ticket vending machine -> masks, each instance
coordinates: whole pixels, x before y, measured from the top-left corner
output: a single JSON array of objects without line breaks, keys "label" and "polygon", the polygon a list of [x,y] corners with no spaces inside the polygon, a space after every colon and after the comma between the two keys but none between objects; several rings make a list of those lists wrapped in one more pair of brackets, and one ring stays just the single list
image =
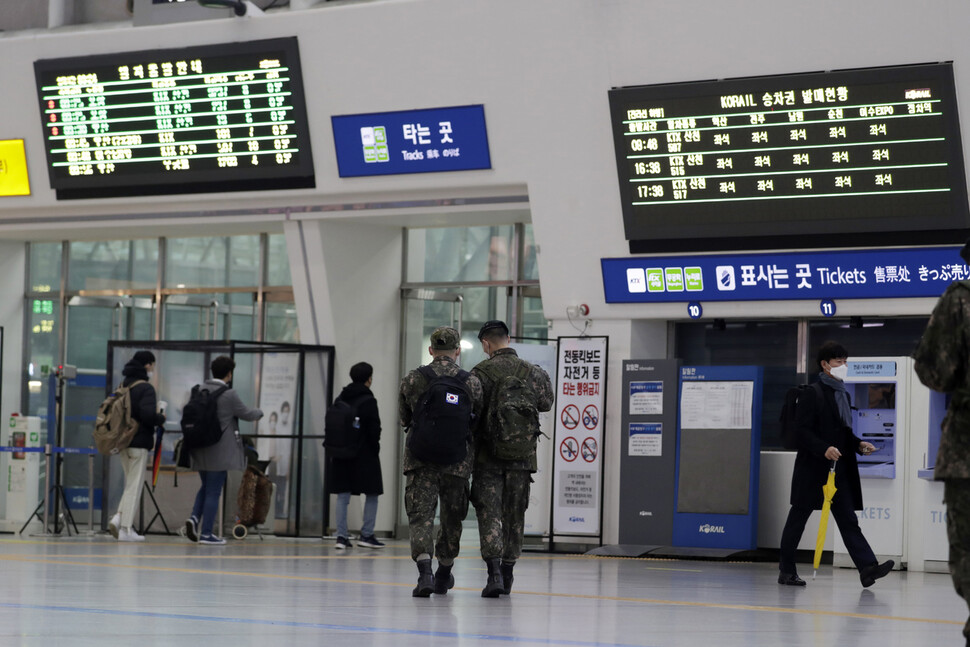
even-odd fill
[{"label": "ticket vending machine", "polygon": [[[879,560],[894,559],[899,566],[906,562],[906,451],[908,435],[908,408],[911,380],[915,379],[910,357],[850,358],[845,383],[853,408],[853,428],[856,436],[873,444],[877,449],[868,456],[857,455],[862,486],[863,509],[857,512],[861,529]],[[836,566],[853,567],[852,563],[840,535],[836,532],[834,538],[834,562]]]}]

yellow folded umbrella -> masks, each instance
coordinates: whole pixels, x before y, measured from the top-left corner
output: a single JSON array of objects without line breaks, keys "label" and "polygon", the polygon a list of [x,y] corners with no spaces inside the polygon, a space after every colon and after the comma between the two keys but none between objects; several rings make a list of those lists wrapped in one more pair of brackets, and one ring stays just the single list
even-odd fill
[{"label": "yellow folded umbrella", "polygon": [[826,484],[823,487],[823,503],[813,562],[814,569],[813,574],[813,580],[817,572],[824,547],[826,534],[832,499],[837,490],[834,483],[835,477],[836,461],[832,460]]}]

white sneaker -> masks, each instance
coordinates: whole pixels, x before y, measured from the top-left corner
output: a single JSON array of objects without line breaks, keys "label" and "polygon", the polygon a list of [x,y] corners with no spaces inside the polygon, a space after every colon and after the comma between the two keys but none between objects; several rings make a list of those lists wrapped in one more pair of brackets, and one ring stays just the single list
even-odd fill
[{"label": "white sneaker", "polygon": [[119,530],[118,541],[129,542],[140,542],[145,540],[145,537],[139,534],[131,528],[122,528]]},{"label": "white sneaker", "polygon": [[120,513],[116,513],[110,520],[108,524],[108,531],[115,539],[119,539],[120,517]]}]

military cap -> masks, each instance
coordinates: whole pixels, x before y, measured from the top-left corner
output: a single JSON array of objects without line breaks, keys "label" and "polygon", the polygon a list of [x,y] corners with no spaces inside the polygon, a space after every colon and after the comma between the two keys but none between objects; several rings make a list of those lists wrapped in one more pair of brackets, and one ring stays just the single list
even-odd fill
[{"label": "military cap", "polygon": [[453,350],[459,348],[460,336],[457,330],[451,327],[443,326],[435,329],[432,333],[430,339],[433,350]]},{"label": "military cap", "polygon": [[509,330],[505,322],[498,320],[491,320],[484,323],[478,334],[478,339],[481,341],[484,336],[489,333],[496,330],[500,330],[504,335],[509,336]]}]

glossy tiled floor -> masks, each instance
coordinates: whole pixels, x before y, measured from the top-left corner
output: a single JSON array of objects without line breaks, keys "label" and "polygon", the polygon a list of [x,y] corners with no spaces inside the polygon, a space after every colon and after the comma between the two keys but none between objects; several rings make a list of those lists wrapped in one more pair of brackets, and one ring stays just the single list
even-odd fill
[{"label": "glossy tiled floor", "polygon": [[699,646],[962,646],[961,627],[967,611],[945,575],[895,572],[866,591],[853,571],[825,567],[805,589],[777,586],[774,564],[626,559],[527,553],[517,567],[512,597],[481,599],[485,568],[470,543],[456,566],[457,586],[449,595],[414,600],[409,594],[417,576],[404,541],[391,541],[386,550],[335,550],[331,541],[250,538],[220,547],[202,547],[174,537],[151,537],[143,544],[118,544],[109,537],[44,539],[0,536],[0,646],[257,646],[434,646],[438,645]]}]

